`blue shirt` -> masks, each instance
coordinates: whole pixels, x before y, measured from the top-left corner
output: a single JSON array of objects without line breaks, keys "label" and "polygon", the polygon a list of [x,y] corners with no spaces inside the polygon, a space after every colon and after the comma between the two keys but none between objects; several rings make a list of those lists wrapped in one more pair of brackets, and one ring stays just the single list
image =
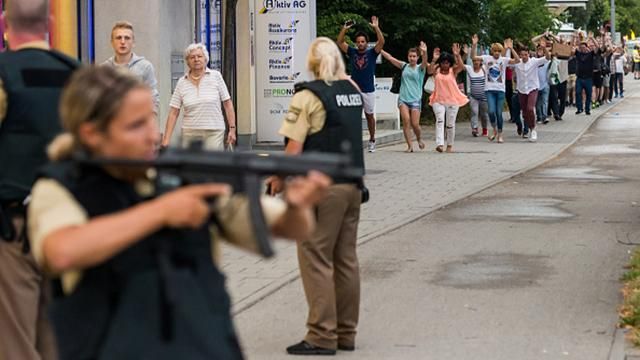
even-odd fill
[{"label": "blue shirt", "polygon": [[355,48],[349,46],[347,53],[352,68],[351,77],[360,88],[363,93],[375,92],[374,79],[377,54],[374,48],[368,49],[365,52],[361,53]]},{"label": "blue shirt", "polygon": [[423,86],[425,75],[425,70],[419,63],[413,69],[410,65],[404,66],[402,73],[402,78],[399,96],[399,101],[408,103],[422,100]]},{"label": "blue shirt", "polygon": [[543,90],[547,88],[548,86],[548,79],[547,75],[549,67],[549,62],[547,62],[543,64],[538,68],[539,90]]}]

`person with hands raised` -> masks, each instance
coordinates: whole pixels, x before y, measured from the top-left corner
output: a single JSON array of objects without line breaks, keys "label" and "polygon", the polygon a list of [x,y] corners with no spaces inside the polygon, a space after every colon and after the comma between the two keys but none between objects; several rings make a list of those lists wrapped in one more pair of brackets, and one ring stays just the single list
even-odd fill
[{"label": "person with hands raised", "polygon": [[[425,42],[421,40],[419,48],[410,48],[407,53],[408,63],[397,59],[384,50],[381,53],[385,59],[397,68],[402,70],[402,78],[398,100],[398,105],[402,122],[404,138],[407,144],[407,153],[413,152],[412,138],[411,131],[415,134],[416,140],[420,150],[424,149],[426,145],[422,140],[422,135],[419,123],[422,104],[423,85],[426,72],[430,65],[428,61],[427,54],[428,49]],[[417,63],[419,58],[421,58],[421,62]]]},{"label": "person with hands raised", "polygon": [[369,25],[374,29],[377,39],[375,46],[368,50],[369,39],[366,33],[360,31],[355,34],[355,48],[348,45],[345,40],[345,33],[354,25],[353,21],[349,21],[344,24],[337,38],[337,43],[340,49],[348,56],[351,67],[351,77],[359,87],[362,93],[363,102],[363,108],[367,122],[369,134],[368,152],[375,152],[376,147],[375,138],[376,121],[375,118],[375,86],[374,81],[377,55],[382,51],[385,42],[385,38],[379,26],[379,20],[376,16],[372,16],[371,21]]},{"label": "person with hands raised", "polygon": [[429,74],[435,76],[435,87],[429,99],[429,103],[433,108],[436,118],[436,151],[443,152],[445,143],[445,126],[446,128],[446,150],[448,153],[453,152],[453,148],[455,137],[455,124],[457,115],[459,108],[469,102],[468,98],[461,92],[457,84],[456,78],[459,73],[464,70],[464,65],[460,53],[461,49],[459,43],[453,43],[452,50],[453,55],[446,53],[434,56],[437,64],[429,69]]},{"label": "person with hands raised", "polygon": [[[229,185],[212,183],[185,186],[153,198],[153,185],[143,169],[124,166],[79,164],[73,161],[74,153],[92,157],[153,161],[156,157],[159,134],[155,117],[151,90],[134,75],[103,66],[84,68],[73,75],[62,96],[60,110],[65,133],[56,138],[49,148],[51,163],[42,172],[33,189],[28,214],[28,234],[36,261],[53,279],[54,298],[50,312],[56,335],[60,359],[152,358],[157,359],[242,359],[242,353],[232,325],[229,298],[224,286],[224,278],[214,262],[212,242],[220,239],[210,230],[210,220],[214,216],[218,229],[226,240],[250,251],[259,252],[255,235],[246,224],[250,219],[248,199],[242,195],[231,195]],[[273,236],[302,239],[309,237],[314,227],[313,208],[324,195],[331,180],[322,174],[310,173],[307,177],[294,180],[286,191],[284,201],[266,198],[261,203]]]},{"label": "person with hands raised", "polygon": [[503,122],[503,117],[502,110],[504,105],[506,88],[505,82],[506,80],[506,70],[508,65],[517,63],[519,59],[501,55],[505,50],[509,53],[513,53],[513,43],[511,39],[505,39],[504,44],[494,43],[490,47],[491,55],[487,55],[477,56],[477,48],[479,39],[476,33],[472,37],[472,44],[471,51],[472,59],[479,59],[484,63],[486,78],[485,89],[488,105],[490,122],[493,128],[493,132],[488,138],[490,142],[498,138],[498,140],[502,140]]}]

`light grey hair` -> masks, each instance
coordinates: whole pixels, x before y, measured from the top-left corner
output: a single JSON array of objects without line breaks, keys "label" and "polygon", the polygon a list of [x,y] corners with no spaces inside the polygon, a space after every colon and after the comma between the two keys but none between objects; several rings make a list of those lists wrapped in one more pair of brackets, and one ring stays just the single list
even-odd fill
[{"label": "light grey hair", "polygon": [[188,64],[188,58],[193,51],[198,50],[202,50],[203,54],[204,54],[205,62],[207,65],[209,62],[209,54],[207,50],[205,45],[201,43],[192,43],[185,49],[184,54],[184,59],[187,64]]}]

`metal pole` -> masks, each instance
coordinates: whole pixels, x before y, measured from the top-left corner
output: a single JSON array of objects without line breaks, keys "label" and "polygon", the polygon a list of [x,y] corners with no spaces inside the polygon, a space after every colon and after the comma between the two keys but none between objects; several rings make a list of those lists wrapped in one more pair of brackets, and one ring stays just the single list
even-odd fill
[{"label": "metal pole", "polygon": [[615,38],[615,31],[616,33],[615,26],[615,0],[611,0],[611,15],[610,13],[611,19],[610,21],[611,25],[611,30],[612,38],[616,39]]}]

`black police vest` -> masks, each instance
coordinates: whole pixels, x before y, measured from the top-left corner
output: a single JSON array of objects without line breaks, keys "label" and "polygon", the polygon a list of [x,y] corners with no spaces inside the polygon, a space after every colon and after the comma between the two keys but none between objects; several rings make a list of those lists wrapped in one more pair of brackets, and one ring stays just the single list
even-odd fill
[{"label": "black police vest", "polygon": [[[64,294],[59,280],[53,282],[54,297],[50,308],[50,316],[56,335],[60,360],[110,359],[242,359],[241,351],[231,322],[230,301],[224,286],[224,277],[211,262],[211,235],[207,226],[194,230],[163,229],[138,242],[102,264],[83,271],[82,278],[72,293]],[[79,168],[69,163],[51,163],[42,170],[43,177],[51,178],[62,184],[86,210],[90,218],[106,215],[127,209],[144,201],[130,184],[113,178],[100,169],[91,167]]]},{"label": "black police vest", "polygon": [[59,52],[36,49],[24,49],[17,51],[10,51],[0,54],[0,78],[8,98],[7,114],[0,124],[0,163],[2,167],[0,174],[0,202],[22,200],[27,196],[36,177],[37,169],[48,161],[45,148],[62,129],[58,114],[59,98],[64,85],[72,73],[80,65],[77,61]]},{"label": "black police vest", "polygon": [[[329,86],[323,81],[317,80],[315,81],[296,84],[296,91],[308,90],[314,93],[321,101],[326,112],[326,118],[324,126],[321,130],[307,137],[303,147],[303,152],[314,152],[343,153],[347,152],[352,158],[353,165],[362,169],[362,173],[364,177],[364,158],[362,144],[362,97],[356,88],[347,80],[334,81]],[[339,179],[333,179],[337,183],[346,182]]]}]

